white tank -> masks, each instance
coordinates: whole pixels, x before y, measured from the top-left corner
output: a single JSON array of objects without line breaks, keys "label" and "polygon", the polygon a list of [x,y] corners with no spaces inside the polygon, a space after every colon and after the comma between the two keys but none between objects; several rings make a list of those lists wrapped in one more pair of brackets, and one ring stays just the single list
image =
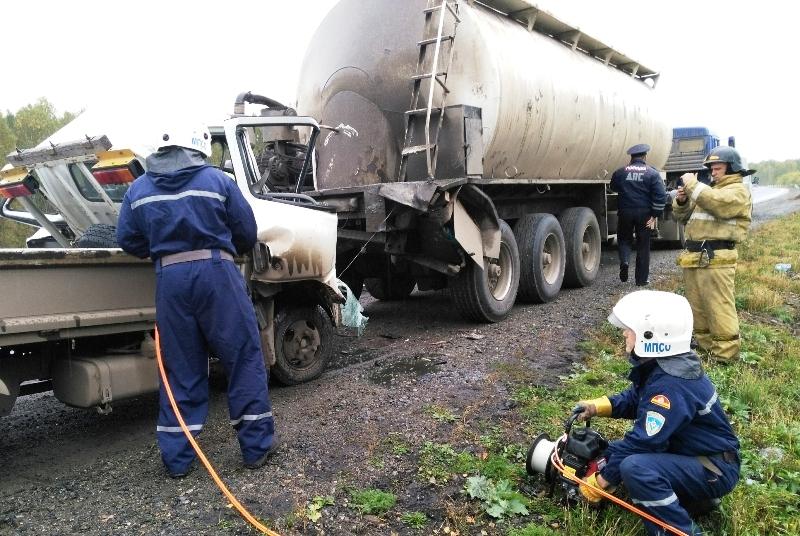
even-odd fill
[{"label": "white tank", "polygon": [[[657,90],[639,79],[544,34],[483,6],[459,2],[460,23],[456,31],[454,59],[447,78],[447,105],[469,105],[482,109],[484,177],[579,181],[605,179],[616,168],[627,163],[626,148],[641,142],[653,146],[647,162],[659,168],[666,162],[671,142],[671,131],[657,102]],[[318,189],[396,181],[405,123],[404,113],[411,106],[412,78],[417,73],[418,43],[423,37],[425,0],[341,0],[326,17],[312,40],[302,66],[297,106],[299,114],[315,116],[322,124],[351,127],[335,135],[323,133],[318,145]],[[446,53],[440,63],[440,71],[446,63]]]}]

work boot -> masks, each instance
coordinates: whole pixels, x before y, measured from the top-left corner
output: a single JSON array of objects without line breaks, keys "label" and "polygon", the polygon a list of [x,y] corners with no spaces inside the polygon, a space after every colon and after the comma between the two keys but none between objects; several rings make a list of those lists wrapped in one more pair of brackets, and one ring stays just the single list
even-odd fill
[{"label": "work boot", "polygon": [[180,479],[184,478],[192,472],[193,472],[195,468],[195,464],[193,461],[184,471],[173,472],[167,469],[167,473],[170,478],[175,479]]},{"label": "work boot", "polygon": [[628,265],[629,264],[625,263],[620,265],[619,276],[621,282],[627,282],[628,280]]},{"label": "work boot", "polygon": [[273,440],[272,444],[262,456],[254,462],[250,463],[245,463],[244,466],[249,469],[257,469],[264,466],[267,462],[270,457],[275,454],[275,452],[279,450],[281,446],[281,442],[278,436],[273,436]]}]

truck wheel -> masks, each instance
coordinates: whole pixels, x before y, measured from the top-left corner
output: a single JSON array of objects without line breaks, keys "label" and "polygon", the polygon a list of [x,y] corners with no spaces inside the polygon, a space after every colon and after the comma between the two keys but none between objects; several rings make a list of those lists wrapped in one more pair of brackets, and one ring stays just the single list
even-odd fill
[{"label": "truck wheel", "polygon": [[16,377],[10,374],[0,377],[0,418],[10,414],[12,410],[19,392],[20,380]]},{"label": "truck wheel", "polygon": [[403,274],[394,274],[391,279],[385,278],[368,278],[364,279],[364,285],[371,295],[375,298],[382,301],[401,300],[406,298],[412,293],[416,283],[413,277]]},{"label": "truck wheel", "polygon": [[450,293],[461,315],[467,320],[479,322],[499,322],[506,317],[514,305],[520,281],[520,256],[514,234],[506,222],[500,220],[501,242],[499,259],[490,263],[485,259],[485,269],[481,269],[478,265],[470,260],[458,276],[450,280]]},{"label": "truck wheel", "polygon": [[550,214],[530,214],[519,219],[515,225],[514,232],[520,247],[520,298],[526,301],[542,303],[555,299],[559,292],[564,278],[566,259],[564,236],[558,220]]},{"label": "truck wheel", "polygon": [[596,218],[592,210],[586,207],[573,207],[563,211],[559,217],[565,240],[566,250],[566,263],[564,279],[564,285],[568,287],[586,287],[593,283],[599,272],[601,257],[601,239],[599,226]]},{"label": "truck wheel", "polygon": [[78,238],[74,243],[75,247],[82,248],[119,248],[118,244],[116,240],[116,227],[111,225],[101,224],[95,224],[88,227],[85,233]]},{"label": "truck wheel", "polygon": [[332,350],[333,329],[330,319],[320,306],[288,306],[278,312],[275,319],[275,346],[276,362],[271,371],[272,375],[283,385],[294,385],[312,380],[317,377],[325,370]]}]

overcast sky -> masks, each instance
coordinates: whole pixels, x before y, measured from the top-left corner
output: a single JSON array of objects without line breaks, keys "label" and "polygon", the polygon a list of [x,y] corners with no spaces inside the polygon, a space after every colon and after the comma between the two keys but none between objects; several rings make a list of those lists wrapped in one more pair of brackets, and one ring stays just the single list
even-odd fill
[{"label": "overcast sky", "polygon": [[[336,0],[186,1],[173,0],[105,1],[92,0],[67,2],[28,0],[2,3],[0,9],[3,40],[0,82],[0,110],[16,110],[42,96],[48,98],[60,112],[139,101],[168,104],[177,98],[219,118],[230,112],[236,94],[249,90],[294,104],[299,69],[308,39]],[[797,103],[800,47],[800,4],[791,1],[697,0],[648,1],[642,0],[533,0],[538,5],[662,74],[657,89],[667,101],[674,126],[709,126],[721,136],[736,135],[738,148],[750,161],[800,158],[800,107]]]}]

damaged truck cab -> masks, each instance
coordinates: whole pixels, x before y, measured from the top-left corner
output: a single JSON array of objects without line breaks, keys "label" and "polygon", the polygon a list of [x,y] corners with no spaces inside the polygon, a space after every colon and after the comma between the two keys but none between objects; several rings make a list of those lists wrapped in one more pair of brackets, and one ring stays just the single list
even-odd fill
[{"label": "damaged truck cab", "polygon": [[[68,405],[110,411],[113,401],[158,391],[158,376],[151,333],[155,322],[155,271],[150,261],[133,258],[117,248],[114,237],[119,205],[129,184],[145,170],[145,158],[153,150],[140,142],[146,139],[129,123],[86,112],[38,147],[8,155],[9,165],[0,174],[0,196],[4,197],[0,216],[43,229],[23,249],[0,249],[0,265],[5,292],[0,307],[0,416],[9,414],[18,396],[52,389],[57,398]],[[252,207],[257,223],[257,245],[249,255],[236,259],[248,283],[258,319],[265,359],[274,378],[287,385],[312,380],[324,371],[332,350],[334,328],[341,322],[340,305],[345,300],[336,278],[336,214],[307,196],[270,191],[257,172],[256,154],[267,143],[270,131],[305,130],[312,141],[320,129],[314,120],[293,121],[289,127],[285,118],[260,118],[261,129],[250,128],[253,119],[233,117],[212,128],[212,164],[218,165],[235,181]],[[298,164],[301,169],[311,167],[310,158]]]}]

